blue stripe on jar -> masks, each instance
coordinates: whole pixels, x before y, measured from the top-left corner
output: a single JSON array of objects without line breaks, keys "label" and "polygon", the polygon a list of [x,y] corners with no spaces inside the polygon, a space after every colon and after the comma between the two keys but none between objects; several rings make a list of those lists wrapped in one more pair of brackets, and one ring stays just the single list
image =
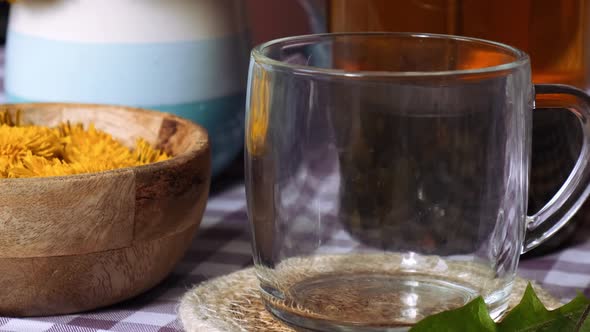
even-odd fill
[{"label": "blue stripe on jar", "polygon": [[189,103],[195,100],[205,100],[245,91],[248,51],[245,38],[241,36],[232,36],[215,39],[180,42],[123,44],[73,42],[53,40],[26,35],[9,29],[7,40],[5,89],[32,100],[85,102],[133,105],[152,105]]},{"label": "blue stripe on jar", "polygon": [[[212,170],[213,176],[218,175],[229,163],[233,161],[242,150],[243,146],[244,124],[244,94],[235,94],[235,95],[203,101],[170,105],[133,105],[139,107],[171,113],[190,120],[201,125],[207,129],[209,133],[212,153]],[[12,103],[23,103],[39,101],[17,96],[11,92],[7,92],[6,97],[7,102]]]}]

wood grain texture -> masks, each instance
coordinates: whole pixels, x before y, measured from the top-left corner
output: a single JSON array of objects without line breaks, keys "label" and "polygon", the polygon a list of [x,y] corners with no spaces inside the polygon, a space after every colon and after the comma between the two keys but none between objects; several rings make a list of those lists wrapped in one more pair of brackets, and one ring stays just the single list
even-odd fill
[{"label": "wood grain texture", "polygon": [[193,226],[184,232],[125,248],[102,252],[81,255],[31,258],[0,258],[0,314],[13,316],[32,316],[62,314],[88,310],[116,303],[142,293],[162,281],[187,249],[198,226]]},{"label": "wood grain texture", "polygon": [[126,247],[130,246],[133,239],[135,200],[135,176],[131,168],[109,174],[97,173],[92,175],[50,178],[39,181],[32,179],[18,179],[7,181],[1,180],[0,191],[0,258],[13,257],[37,257],[81,254]]},{"label": "wood grain texture", "polygon": [[[181,157],[184,162],[170,168],[154,171],[151,165],[137,169],[136,176],[137,180],[134,241],[143,241],[156,238],[161,234],[168,234],[182,231],[188,227],[203,214],[208,193],[208,185],[210,169],[209,155],[200,153],[198,149],[193,152]],[[178,122],[171,118],[164,118],[158,139],[157,146],[173,154],[186,150],[196,141],[202,141],[201,133],[192,131],[186,124]]]},{"label": "wood grain texture", "polygon": [[136,295],[154,285],[166,276],[188,247],[201,220],[208,195],[210,180],[210,152],[206,130],[191,122],[168,114],[126,107],[74,104],[16,104],[1,106],[13,113],[21,109],[25,123],[53,126],[63,121],[91,123],[132,147],[139,136],[174,156],[169,160],[142,166],[89,174],[44,178],[0,179],[0,290],[0,314],[25,316],[59,314],[88,310],[120,301]]}]

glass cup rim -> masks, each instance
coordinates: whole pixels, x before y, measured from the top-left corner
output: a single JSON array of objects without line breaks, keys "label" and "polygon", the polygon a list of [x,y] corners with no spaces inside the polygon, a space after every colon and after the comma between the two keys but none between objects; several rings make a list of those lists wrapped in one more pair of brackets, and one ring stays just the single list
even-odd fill
[{"label": "glass cup rim", "polygon": [[[499,42],[478,38],[455,35],[411,32],[339,32],[337,33],[324,33],[293,36],[275,39],[260,44],[254,47],[251,52],[251,58],[255,63],[269,66],[275,69],[292,72],[293,74],[312,75],[352,78],[369,78],[373,77],[396,78],[422,78],[448,76],[464,76],[500,73],[513,70],[529,63],[529,57],[527,53],[515,47]],[[419,38],[448,39],[457,41],[487,45],[511,53],[514,57],[513,61],[497,65],[471,69],[431,71],[373,71],[369,70],[353,71],[341,69],[325,68],[314,66],[294,64],[290,64],[283,61],[274,59],[264,54],[265,49],[273,46],[294,44],[315,39],[332,39],[336,37],[348,37],[360,36],[385,36]]]}]

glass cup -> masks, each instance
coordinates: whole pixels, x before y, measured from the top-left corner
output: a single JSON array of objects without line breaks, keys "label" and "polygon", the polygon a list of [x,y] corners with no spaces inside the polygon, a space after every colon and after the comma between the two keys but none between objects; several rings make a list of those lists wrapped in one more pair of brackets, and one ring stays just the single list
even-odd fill
[{"label": "glass cup", "polygon": [[[295,326],[322,331],[389,331],[406,328],[426,316],[463,305],[480,295],[484,298],[494,319],[506,310],[520,255],[542,243],[564,225],[589,194],[590,97],[575,88],[562,85],[532,85],[529,57],[522,51],[506,45],[478,39],[443,35],[402,33],[351,33],[302,36],[268,42],[254,49],[251,56],[246,119],[246,187],[256,269],[263,298],[270,313]],[[558,112],[569,110],[578,118],[584,135],[582,151],[571,175],[553,199],[534,216],[526,216],[532,129],[532,112],[534,108],[550,108]]]}]

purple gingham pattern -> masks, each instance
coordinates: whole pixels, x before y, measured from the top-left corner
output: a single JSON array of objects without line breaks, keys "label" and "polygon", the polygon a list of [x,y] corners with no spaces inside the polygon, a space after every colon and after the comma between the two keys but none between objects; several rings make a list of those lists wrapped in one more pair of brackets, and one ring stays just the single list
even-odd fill
[{"label": "purple gingham pattern", "polygon": [[590,224],[586,223],[578,226],[577,231],[572,241],[568,243],[560,250],[555,251],[549,254],[532,258],[522,259],[519,265],[519,275],[525,278],[537,281],[552,294],[563,301],[567,301],[576,296],[578,292],[583,292],[586,296],[590,296]]},{"label": "purple gingham pattern", "polygon": [[[39,331],[66,332],[85,332],[95,331],[146,332],[159,331],[164,332],[183,331],[175,313],[180,297],[192,286],[208,279],[236,271],[251,264],[251,255],[244,188],[243,184],[239,182],[231,186],[214,190],[209,200],[201,227],[190,249],[168,278],[155,288],[135,298],[111,307],[79,314],[50,317],[20,318],[0,317],[0,331],[14,331],[35,332]],[[568,300],[581,291],[590,296],[590,225],[582,225],[573,242],[564,249],[544,256],[521,260],[519,274],[523,277],[537,281],[554,295],[563,300]],[[308,174],[302,174],[300,179],[292,183],[291,196],[284,199],[300,200],[301,193],[317,187],[318,177]],[[325,248],[332,252],[351,240],[344,230],[339,230],[330,240]],[[333,185],[326,188],[314,202],[329,201],[334,194],[330,189],[337,186]],[[0,50],[0,64],[3,64],[4,54]],[[0,79],[5,69],[0,65]],[[3,91],[2,79],[0,80],[0,91]],[[335,209],[327,205],[326,210]]]}]

